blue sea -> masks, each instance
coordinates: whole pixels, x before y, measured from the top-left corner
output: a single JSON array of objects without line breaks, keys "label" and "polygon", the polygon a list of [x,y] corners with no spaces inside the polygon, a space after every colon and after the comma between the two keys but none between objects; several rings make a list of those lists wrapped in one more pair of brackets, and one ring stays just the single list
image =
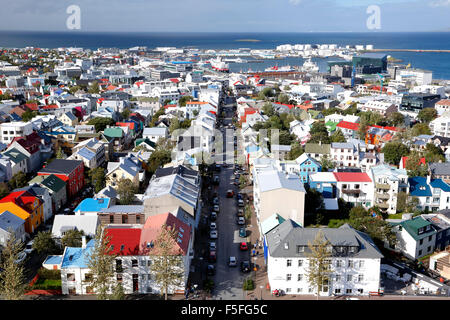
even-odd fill
[{"label": "blue sea", "polygon": [[[69,31],[65,32],[40,32],[0,31],[0,47],[17,48],[29,46],[46,48],[69,47],[79,47],[95,49],[102,47],[128,48],[136,46],[145,46],[152,48],[159,46],[192,47],[203,49],[232,49],[240,48],[263,49],[272,49],[281,44],[336,44],[342,46],[348,45],[371,44],[376,48],[391,49],[445,49],[450,50],[450,32],[410,32],[386,33],[380,32],[350,33],[327,33],[323,32],[295,33],[181,33],[94,33]],[[450,53],[387,52],[386,52],[406,64],[410,63],[414,67],[433,71],[433,79],[450,79]],[[232,71],[238,71],[244,67],[249,67],[255,71],[274,65],[301,65],[304,60],[290,58],[277,61],[272,60],[261,64],[256,63],[247,65],[231,64]],[[312,59],[317,61],[322,71],[325,67],[326,59]],[[254,39],[260,41],[254,42],[241,42],[240,39]]]}]

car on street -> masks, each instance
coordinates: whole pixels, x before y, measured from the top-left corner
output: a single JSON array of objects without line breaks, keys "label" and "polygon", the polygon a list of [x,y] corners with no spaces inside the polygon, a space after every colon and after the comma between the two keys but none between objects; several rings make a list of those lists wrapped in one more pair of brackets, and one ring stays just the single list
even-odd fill
[{"label": "car on street", "polygon": [[28,254],[24,251],[21,251],[18,255],[18,257],[16,261],[15,259],[15,264],[17,264],[21,263],[26,259],[27,255]]},{"label": "car on street", "polygon": [[213,183],[217,185],[219,185],[220,180],[219,176],[214,176],[213,179]]},{"label": "car on street", "polygon": [[217,230],[217,224],[215,222],[211,222],[210,225],[210,230]]},{"label": "car on street", "polygon": [[246,229],[245,227],[241,227],[240,229],[239,227],[239,236],[243,238],[245,238],[247,234]]},{"label": "car on street", "polygon": [[248,250],[248,246],[246,242],[241,242],[240,245],[240,250],[242,251],[246,251]]},{"label": "car on street", "polygon": [[245,220],[244,217],[238,217],[237,222],[238,225],[244,225],[245,224]]},{"label": "car on street", "polygon": [[216,251],[211,251],[209,252],[208,261],[214,263],[212,262],[216,262],[217,258]]},{"label": "car on street", "polygon": [[207,275],[209,276],[213,276],[215,273],[215,266],[211,264],[208,264],[207,269]]},{"label": "car on street", "polygon": [[237,266],[237,262],[236,257],[232,256],[230,256],[228,262],[228,266],[231,267],[235,267]]},{"label": "car on street", "polygon": [[216,242],[210,242],[210,246],[209,247],[210,251],[215,251],[217,247],[216,246]]},{"label": "car on street", "polygon": [[229,198],[232,198],[234,195],[234,191],[232,190],[228,190],[226,195],[228,199]]},{"label": "car on street", "polygon": [[217,219],[217,213],[215,212],[211,212],[210,214],[210,218],[213,222],[214,221]]},{"label": "car on street", "polygon": [[213,207],[213,211],[218,212],[219,212],[219,208],[220,210],[219,205],[214,205]]},{"label": "car on street", "polygon": [[216,196],[213,200],[213,204],[216,205],[220,204],[219,203],[219,198],[217,197]]},{"label": "car on street", "polygon": [[217,230],[211,230],[210,233],[210,238],[212,239],[216,239],[218,238],[218,234]]},{"label": "car on street", "polygon": [[247,273],[251,271],[250,268],[250,262],[246,260],[247,261],[242,261],[240,265],[241,271],[245,273]]},{"label": "car on street", "polygon": [[244,210],[242,208],[238,208],[237,212],[237,216],[239,217],[243,217],[244,215]]},{"label": "car on street", "polygon": [[237,199],[240,200],[245,200],[243,198],[243,194],[242,193],[238,193],[237,195]]},{"label": "car on street", "polygon": [[23,251],[28,254],[29,254],[34,250],[33,245],[33,240],[30,240],[25,246],[25,247]]},{"label": "car on street", "polygon": [[244,201],[242,199],[238,199],[238,206],[240,207],[244,207]]}]

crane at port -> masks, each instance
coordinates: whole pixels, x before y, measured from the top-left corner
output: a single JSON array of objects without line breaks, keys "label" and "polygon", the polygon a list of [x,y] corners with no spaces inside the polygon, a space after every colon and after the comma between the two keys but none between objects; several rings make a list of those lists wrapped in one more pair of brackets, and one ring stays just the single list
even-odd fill
[{"label": "crane at port", "polygon": [[380,80],[381,85],[380,86],[380,93],[382,93],[383,89],[384,80],[384,76],[379,73],[377,73],[378,76]]}]

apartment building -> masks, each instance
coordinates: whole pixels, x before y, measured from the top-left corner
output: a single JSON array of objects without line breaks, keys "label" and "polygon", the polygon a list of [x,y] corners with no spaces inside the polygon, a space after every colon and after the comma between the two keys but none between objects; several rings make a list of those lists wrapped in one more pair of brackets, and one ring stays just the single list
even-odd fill
[{"label": "apartment building", "polygon": [[33,127],[32,123],[28,122],[6,122],[0,124],[1,139],[2,143],[9,144],[13,141],[14,138],[26,136],[30,135],[33,131]]}]

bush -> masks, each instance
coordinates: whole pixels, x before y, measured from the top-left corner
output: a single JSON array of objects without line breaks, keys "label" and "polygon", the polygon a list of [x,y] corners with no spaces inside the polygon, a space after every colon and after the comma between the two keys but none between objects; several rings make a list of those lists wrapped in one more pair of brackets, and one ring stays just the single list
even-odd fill
[{"label": "bush", "polygon": [[42,268],[38,270],[39,279],[59,280],[61,280],[61,271],[59,270],[50,270],[43,268]]},{"label": "bush", "polygon": [[243,290],[247,290],[248,291],[253,290],[255,289],[255,285],[253,280],[249,278],[245,280],[244,281],[243,286]]},{"label": "bush", "polygon": [[43,279],[38,279],[37,281],[32,287],[33,290],[61,290],[61,279],[57,280]]}]

